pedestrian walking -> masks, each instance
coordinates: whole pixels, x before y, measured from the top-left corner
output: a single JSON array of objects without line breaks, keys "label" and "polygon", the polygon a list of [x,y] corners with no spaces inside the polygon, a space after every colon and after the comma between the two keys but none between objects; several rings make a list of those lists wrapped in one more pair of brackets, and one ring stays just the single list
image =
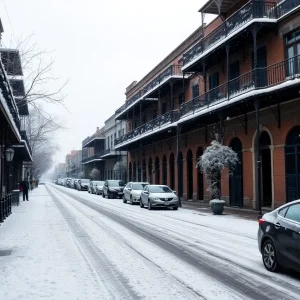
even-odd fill
[{"label": "pedestrian walking", "polygon": [[21,183],[22,190],[23,194],[23,200],[24,202],[26,197],[27,202],[28,200],[29,202],[28,197],[29,184],[27,180],[23,180]]}]

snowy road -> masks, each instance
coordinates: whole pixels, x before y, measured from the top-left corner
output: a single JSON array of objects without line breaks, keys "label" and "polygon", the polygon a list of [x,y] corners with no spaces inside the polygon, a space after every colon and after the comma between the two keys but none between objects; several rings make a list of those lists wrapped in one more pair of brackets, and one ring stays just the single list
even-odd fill
[{"label": "snowy road", "polygon": [[[60,226],[54,229],[56,235],[66,236],[59,246],[61,252],[69,251],[71,258],[66,264],[70,264],[76,260],[74,267],[77,293],[67,292],[63,297],[57,293],[53,293],[51,299],[204,299],[300,299],[300,277],[292,272],[277,274],[269,273],[263,267],[256,240],[257,222],[226,216],[217,216],[184,209],[176,211],[161,210],[149,211],[136,205],[123,204],[121,199],[105,199],[99,196],[50,185],[38,189],[44,196],[38,201],[43,201],[46,196],[48,205],[52,210],[51,219],[55,219]],[[6,271],[5,282],[9,283],[10,272]],[[10,297],[7,292],[4,299],[22,299]],[[42,299],[32,296],[24,299]],[[86,284],[81,284],[82,277],[86,280]],[[3,282],[0,268],[0,283]],[[88,293],[82,292],[83,287]],[[70,241],[66,242],[67,237]]]}]

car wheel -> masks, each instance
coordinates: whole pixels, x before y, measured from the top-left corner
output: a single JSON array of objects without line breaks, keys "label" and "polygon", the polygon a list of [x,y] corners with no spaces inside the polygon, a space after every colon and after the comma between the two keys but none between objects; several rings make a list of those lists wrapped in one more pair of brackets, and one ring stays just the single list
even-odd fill
[{"label": "car wheel", "polygon": [[107,198],[110,199],[111,197],[110,193],[109,192],[108,190],[107,194]]},{"label": "car wheel", "polygon": [[178,207],[173,207],[173,210],[178,210]]},{"label": "car wheel", "polygon": [[127,203],[127,201],[125,197],[125,195],[123,195],[123,203]]},{"label": "car wheel", "polygon": [[130,205],[131,205],[135,204],[133,202],[132,195],[130,198]]},{"label": "car wheel", "polygon": [[280,265],[278,264],[276,250],[274,245],[272,241],[270,240],[268,240],[264,242],[262,250],[262,257],[264,265],[267,270],[272,272],[276,272],[280,269]]},{"label": "car wheel", "polygon": [[140,200],[140,207],[143,208],[144,208],[144,205],[141,199]]},{"label": "car wheel", "polygon": [[151,202],[152,201],[148,200],[148,210],[152,210]]},{"label": "car wheel", "polygon": [[105,193],[103,191],[102,196],[104,199],[105,197]]}]

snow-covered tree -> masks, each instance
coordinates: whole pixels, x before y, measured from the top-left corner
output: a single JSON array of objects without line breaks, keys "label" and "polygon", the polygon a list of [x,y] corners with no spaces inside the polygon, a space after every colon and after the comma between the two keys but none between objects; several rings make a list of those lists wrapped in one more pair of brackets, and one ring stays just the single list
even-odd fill
[{"label": "snow-covered tree", "polygon": [[85,177],[85,176],[84,172],[80,172],[78,175],[79,179],[81,179]]},{"label": "snow-covered tree", "polygon": [[90,176],[92,180],[95,180],[100,178],[100,172],[97,168],[93,168],[91,172],[90,171]]},{"label": "snow-covered tree", "polygon": [[126,163],[124,160],[120,160],[122,161],[117,161],[114,166],[114,172],[116,176],[117,177],[121,179],[123,179],[127,168]]},{"label": "snow-covered tree", "polygon": [[222,144],[216,140],[211,141],[211,145],[206,148],[203,154],[199,159],[197,165],[204,174],[208,182],[208,187],[207,191],[209,191],[214,199],[221,199],[221,193],[220,189],[221,177],[222,171],[226,168],[228,168],[230,173],[233,171],[238,161],[237,153],[229,147]]}]

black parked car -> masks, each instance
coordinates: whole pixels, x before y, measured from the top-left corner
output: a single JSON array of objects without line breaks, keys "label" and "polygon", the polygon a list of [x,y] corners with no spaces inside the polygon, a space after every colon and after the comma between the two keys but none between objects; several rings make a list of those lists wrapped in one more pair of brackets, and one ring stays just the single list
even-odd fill
[{"label": "black parked car", "polygon": [[284,205],[277,209],[264,215],[262,219],[259,220],[258,241],[258,246],[261,253],[264,265],[266,269],[273,272],[277,271],[282,267],[292,268],[300,271],[300,200],[297,200]]},{"label": "black parked car", "polygon": [[119,180],[106,180],[103,187],[103,191],[102,195],[105,199],[106,195],[108,199],[111,198],[122,198],[123,196],[123,192],[125,185],[125,184],[123,181]]}]

